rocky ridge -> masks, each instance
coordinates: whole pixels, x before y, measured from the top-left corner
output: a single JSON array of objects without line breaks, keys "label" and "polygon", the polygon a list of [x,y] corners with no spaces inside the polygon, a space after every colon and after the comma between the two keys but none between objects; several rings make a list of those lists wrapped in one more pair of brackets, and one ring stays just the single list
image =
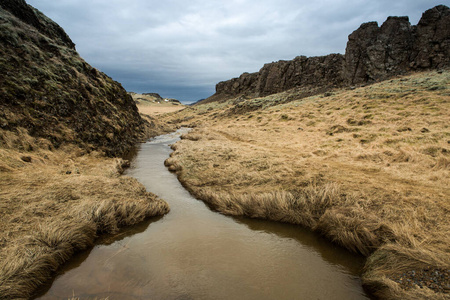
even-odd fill
[{"label": "rocky ridge", "polygon": [[331,54],[326,56],[312,57],[299,56],[292,60],[288,61],[283,60],[266,64],[256,73],[244,73],[240,77],[218,83],[216,87],[216,93],[201,103],[223,100],[240,96],[255,97],[261,97],[295,88],[304,90],[302,95],[307,96],[335,88],[367,84],[383,80],[393,76],[415,71],[444,68],[450,66],[450,9],[446,6],[440,5],[424,12],[418,24],[412,27],[408,17],[390,17],[379,27],[377,22],[369,22],[363,24],[349,36],[345,54]]},{"label": "rocky ridge", "polygon": [[[75,45],[61,27],[22,0],[1,0],[0,5],[0,69],[2,70],[0,78],[0,130],[12,132],[25,129],[32,137],[50,140],[53,147],[58,147],[63,143],[75,143],[83,148],[104,150],[108,155],[120,155],[137,142],[144,133],[145,122],[140,117],[134,102],[122,86],[103,73],[87,64],[76,52]],[[0,137],[0,145],[5,142]]]}]

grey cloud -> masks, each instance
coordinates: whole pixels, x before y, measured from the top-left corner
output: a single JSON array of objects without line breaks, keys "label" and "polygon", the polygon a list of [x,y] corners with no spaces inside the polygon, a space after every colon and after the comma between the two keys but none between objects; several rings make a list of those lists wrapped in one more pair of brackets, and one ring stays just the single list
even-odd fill
[{"label": "grey cloud", "polygon": [[320,0],[316,1],[274,0],[251,1],[247,0],[211,1],[197,0],[188,1],[176,0],[157,1],[137,0],[28,0],[28,3],[38,8],[62,26],[75,42],[80,55],[90,63],[123,84],[126,89],[141,92],[157,92],[166,97],[172,97],[187,101],[192,101],[212,95],[216,82],[238,76],[242,73],[258,71],[264,63],[284,59],[291,59],[298,55],[313,56],[344,52],[348,35],[363,22],[378,21],[380,25],[390,15],[408,15],[413,24],[417,23],[423,11],[441,3],[434,0],[382,0],[378,1],[348,0]]}]

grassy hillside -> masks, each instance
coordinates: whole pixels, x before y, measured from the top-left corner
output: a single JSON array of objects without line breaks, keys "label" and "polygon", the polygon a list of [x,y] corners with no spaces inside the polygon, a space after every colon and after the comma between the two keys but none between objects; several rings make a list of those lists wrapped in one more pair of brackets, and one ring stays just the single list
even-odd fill
[{"label": "grassy hillside", "polygon": [[166,162],[171,170],[176,171],[182,183],[197,197],[203,200],[216,210],[226,214],[268,219],[306,226],[348,249],[366,255],[367,261],[363,276],[364,285],[382,299],[443,299],[449,297],[450,239],[450,222],[448,216],[450,208],[450,71],[417,74],[398,78],[365,87],[336,91],[303,99],[295,90],[256,99],[240,98],[190,107],[165,117],[169,124],[196,127],[172,148],[176,150]]}]

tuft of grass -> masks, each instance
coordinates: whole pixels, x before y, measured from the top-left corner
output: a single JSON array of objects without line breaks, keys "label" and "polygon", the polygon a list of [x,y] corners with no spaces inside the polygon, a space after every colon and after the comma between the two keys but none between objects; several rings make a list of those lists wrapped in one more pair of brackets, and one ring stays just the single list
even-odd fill
[{"label": "tuft of grass", "polygon": [[38,138],[29,137],[26,130],[21,129],[14,132],[0,131],[0,216],[0,226],[2,230],[0,234],[0,299],[29,299],[35,290],[53,276],[56,270],[77,252],[91,247],[98,235],[116,232],[122,227],[136,224],[150,217],[162,215],[170,211],[167,203],[146,191],[144,187],[135,179],[120,175],[127,164],[123,159],[107,158],[101,153],[95,151],[88,154],[84,150],[72,145],[65,145],[57,150],[52,148],[50,143]]}]

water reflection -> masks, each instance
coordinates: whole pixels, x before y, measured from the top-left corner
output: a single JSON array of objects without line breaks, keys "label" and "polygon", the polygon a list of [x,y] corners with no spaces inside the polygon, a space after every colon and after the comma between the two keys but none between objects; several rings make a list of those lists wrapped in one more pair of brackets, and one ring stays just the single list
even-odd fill
[{"label": "water reflection", "polygon": [[342,266],[351,274],[357,276],[361,273],[365,258],[361,255],[351,254],[345,249],[337,245],[332,243],[319,235],[307,229],[300,226],[290,224],[240,217],[233,217],[237,222],[250,228],[251,230],[263,232],[270,234],[274,234],[282,238],[288,238],[296,241],[303,247],[305,247],[320,254],[322,258],[333,265]]},{"label": "water reflection", "polygon": [[74,255],[55,276],[55,278],[44,285],[36,292],[36,298],[43,297],[49,290],[52,286],[55,281],[60,277],[74,269],[77,269],[88,258],[92,251],[99,247],[103,246],[107,246],[115,243],[119,243],[128,237],[135,236],[145,231],[149,227],[151,223],[157,222],[163,217],[161,216],[145,220],[137,225],[130,227],[121,228],[117,233],[113,234],[107,234],[103,235],[96,240],[96,246],[92,248],[80,252]]}]

